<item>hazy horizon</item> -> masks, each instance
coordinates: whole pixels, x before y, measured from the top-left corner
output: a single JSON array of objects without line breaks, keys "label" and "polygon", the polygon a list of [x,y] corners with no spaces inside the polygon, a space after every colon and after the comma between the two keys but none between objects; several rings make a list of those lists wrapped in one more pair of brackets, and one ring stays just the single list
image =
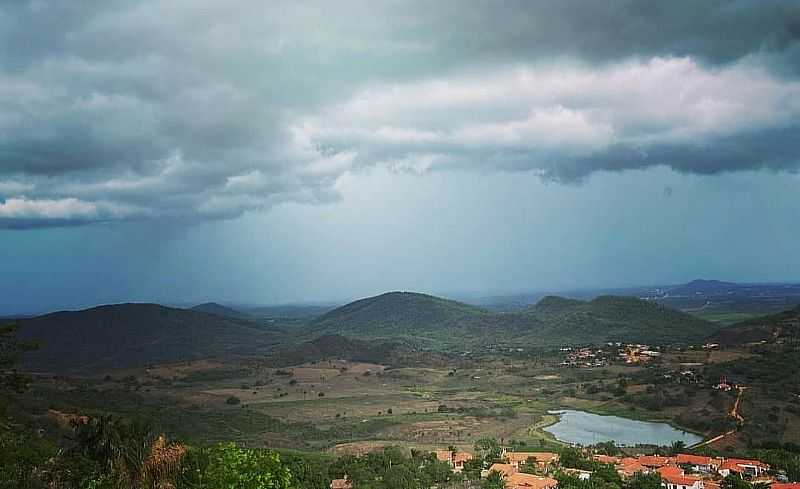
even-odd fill
[{"label": "hazy horizon", "polygon": [[[358,300],[394,292],[412,292],[430,295],[468,303],[480,304],[482,302],[491,303],[495,300],[511,299],[521,297],[530,297],[534,303],[546,295],[559,295],[569,297],[578,296],[582,297],[600,294],[609,294],[661,287],[679,286],[697,280],[717,281],[715,278],[702,277],[679,283],[651,283],[612,285],[563,289],[536,289],[472,291],[460,290],[442,291],[428,290],[395,289],[377,290],[364,295],[306,299],[272,302],[266,300],[261,302],[255,301],[240,301],[235,298],[223,299],[211,297],[192,299],[150,298],[124,298],[102,302],[92,302],[54,305],[25,311],[21,310],[0,311],[0,317],[30,316],[62,311],[80,310],[107,305],[131,303],[146,304],[150,303],[179,308],[187,308],[208,303],[214,303],[233,308],[245,310],[266,307],[299,306],[329,306],[336,307]],[[730,282],[742,285],[800,285],[800,280],[754,281],[719,281]]]}]

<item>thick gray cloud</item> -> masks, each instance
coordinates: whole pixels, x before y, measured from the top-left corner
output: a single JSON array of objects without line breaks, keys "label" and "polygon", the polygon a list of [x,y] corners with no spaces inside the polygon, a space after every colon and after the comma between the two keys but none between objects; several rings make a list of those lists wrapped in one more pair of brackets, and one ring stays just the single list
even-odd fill
[{"label": "thick gray cloud", "polygon": [[94,2],[33,1],[0,5],[0,227],[22,228],[132,219],[223,219],[284,202],[325,202],[337,199],[335,182],[350,170],[373,166],[425,170],[452,167],[488,170],[532,170],[547,178],[575,181],[593,172],[665,165],[684,172],[708,174],[757,168],[792,171],[798,167],[799,122],[800,8],[798,2],[435,2],[206,2],[202,1]]}]

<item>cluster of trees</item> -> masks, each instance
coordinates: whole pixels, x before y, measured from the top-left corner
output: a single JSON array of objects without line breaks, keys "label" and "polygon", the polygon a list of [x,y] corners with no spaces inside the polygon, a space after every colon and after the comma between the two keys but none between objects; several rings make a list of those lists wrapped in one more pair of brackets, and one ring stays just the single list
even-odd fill
[{"label": "cluster of trees", "polygon": [[296,484],[289,469],[282,461],[278,454],[269,450],[241,448],[232,443],[206,447],[187,447],[178,443],[171,443],[151,430],[147,424],[108,416],[75,423],[75,431],[71,446],[62,449],[32,433],[6,425],[0,428],[0,489],[157,489],[169,487],[179,489],[284,489],[305,487]]},{"label": "cluster of trees", "polygon": [[13,326],[0,327],[0,489],[159,489],[169,487],[177,489],[293,489],[306,487],[296,484],[289,470],[275,451],[239,448],[234,444],[222,444],[210,447],[192,447],[168,441],[144,422],[113,417],[108,415],[91,418],[76,417],[72,420],[73,432],[69,438],[59,440],[57,444],[9,416],[6,403],[14,392],[25,390],[27,379],[14,369],[17,353],[33,346],[16,341]]},{"label": "cluster of trees", "polygon": [[406,456],[399,448],[387,448],[381,451],[374,452],[361,456],[346,456],[333,460],[328,469],[328,473],[331,478],[340,478],[347,475],[358,489],[425,489],[435,486],[440,486],[454,481],[457,476],[452,473],[448,464],[437,461],[434,455],[426,452],[412,451],[411,456]]}]

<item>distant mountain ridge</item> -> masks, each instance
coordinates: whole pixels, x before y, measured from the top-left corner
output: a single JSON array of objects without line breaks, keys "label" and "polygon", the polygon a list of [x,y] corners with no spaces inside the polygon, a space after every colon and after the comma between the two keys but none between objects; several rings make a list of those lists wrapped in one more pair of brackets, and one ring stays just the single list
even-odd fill
[{"label": "distant mountain ridge", "polygon": [[565,344],[579,344],[615,341],[686,343],[700,341],[718,329],[714,324],[654,302],[630,297],[601,296],[589,301],[583,301],[552,296],[545,297],[536,304],[520,312],[495,313],[470,305],[433,296],[408,292],[391,292],[351,303],[331,311],[311,323],[310,328],[314,334],[342,334],[358,338],[405,339],[423,344],[427,341],[453,346],[469,346],[490,344],[551,346]]},{"label": "distant mountain ridge", "polygon": [[683,295],[687,296],[704,295],[723,295],[737,291],[745,286],[741,284],[716,280],[696,279],[686,284],[670,288],[668,291],[670,295]]},{"label": "distant mountain ridge", "polygon": [[239,318],[248,316],[247,314],[232,308],[220,304],[215,302],[208,302],[191,307],[190,310],[213,314],[224,317]]},{"label": "distant mountain ridge", "polygon": [[40,348],[21,357],[23,367],[52,371],[130,367],[139,367],[155,363],[231,355],[252,354],[274,345],[277,340],[275,334],[259,329],[248,321],[220,316],[198,311],[172,308],[154,304],[118,304],[102,306],[80,311],[57,312],[19,321],[18,336],[22,339],[37,340],[40,344]]},{"label": "distant mountain ridge", "polygon": [[[303,361],[340,355],[348,358],[375,361],[383,356],[400,363],[413,361],[426,351],[474,349],[493,346],[530,348],[621,341],[643,343],[698,343],[714,335],[717,325],[665,306],[656,302],[629,297],[603,296],[587,301],[550,296],[518,312],[494,312],[445,298],[410,292],[390,292],[344,305],[288,332],[279,328],[265,328],[257,321],[189,309],[177,309],[154,304],[122,304],[101,306],[81,311],[58,312],[19,321],[19,338],[39,340],[42,348],[21,358],[23,367],[52,372],[137,367],[153,364],[203,358],[262,355],[281,361]],[[216,305],[203,305],[206,310],[221,311]]]}]

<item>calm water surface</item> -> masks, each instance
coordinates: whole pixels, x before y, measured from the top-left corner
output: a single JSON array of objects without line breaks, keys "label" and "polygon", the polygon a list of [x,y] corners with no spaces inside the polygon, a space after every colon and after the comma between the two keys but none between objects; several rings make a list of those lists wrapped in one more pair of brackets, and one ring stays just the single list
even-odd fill
[{"label": "calm water surface", "polygon": [[616,416],[603,416],[575,410],[550,411],[550,414],[559,414],[560,420],[556,423],[543,429],[554,435],[558,440],[575,444],[588,445],[608,441],[613,441],[620,445],[627,445],[648,444],[666,446],[676,441],[682,441],[688,446],[699,442],[703,439],[697,435],[676,429],[668,424],[633,420]]}]

